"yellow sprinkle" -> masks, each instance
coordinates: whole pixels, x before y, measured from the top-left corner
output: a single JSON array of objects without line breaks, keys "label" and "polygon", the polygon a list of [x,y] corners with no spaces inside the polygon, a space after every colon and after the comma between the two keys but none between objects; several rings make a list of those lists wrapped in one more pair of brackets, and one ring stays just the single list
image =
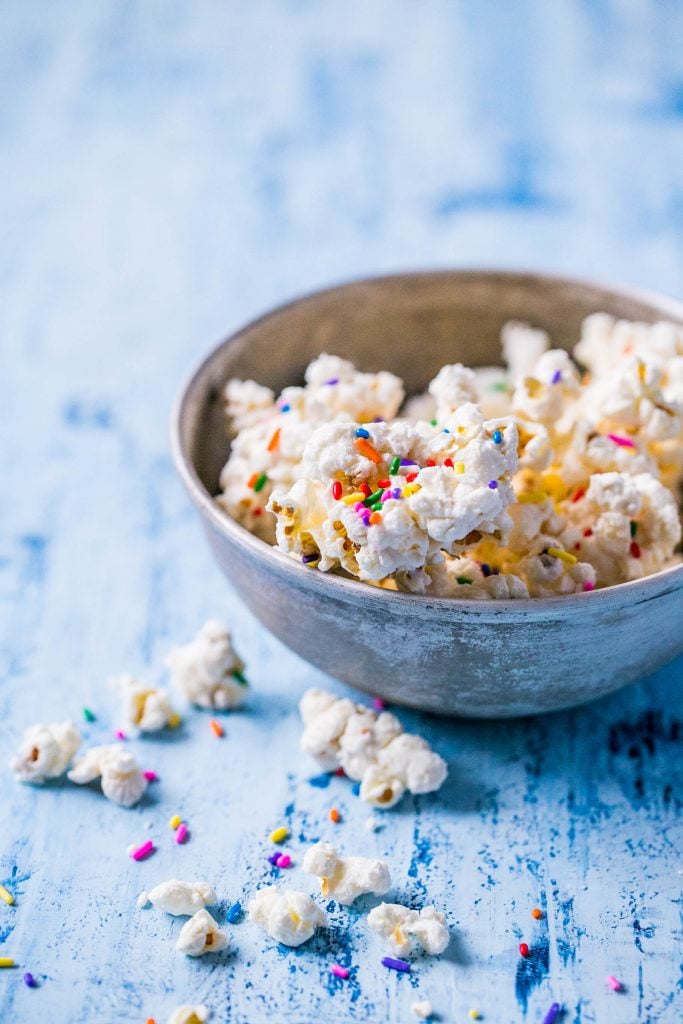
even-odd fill
[{"label": "yellow sprinkle", "polygon": [[546,501],[549,496],[546,492],[540,491],[532,491],[528,492],[524,492],[517,496],[517,501],[520,503],[542,503]]},{"label": "yellow sprinkle", "polygon": [[294,923],[297,927],[301,922],[301,920],[294,910],[289,910],[289,914],[292,919]]},{"label": "yellow sprinkle", "polygon": [[454,469],[456,473],[461,474],[465,473],[465,464],[462,462],[458,462],[454,464]]},{"label": "yellow sprinkle", "polygon": [[288,829],[284,826],[281,826],[272,831],[269,837],[270,841],[274,843],[279,844],[283,842],[288,837],[289,833]]},{"label": "yellow sprinkle", "polygon": [[476,1009],[469,1009],[468,1015],[472,1020],[476,1020],[480,1019],[480,1012]]},{"label": "yellow sprinkle", "polygon": [[167,724],[169,728],[173,729],[178,727],[181,723],[182,719],[180,715],[175,711],[169,718]]},{"label": "yellow sprinkle", "polygon": [[547,548],[547,553],[553,557],[557,558],[564,562],[565,564],[570,565],[576,564],[578,560],[577,557],[561,549],[554,547]]},{"label": "yellow sprinkle", "polygon": [[14,897],[4,886],[0,885],[0,897],[6,904],[10,905],[14,904]]},{"label": "yellow sprinkle", "polygon": [[14,959],[7,957],[0,957],[0,968],[10,968],[15,966],[15,962]]},{"label": "yellow sprinkle", "polygon": [[415,483],[411,483],[403,488],[403,497],[408,497],[417,492],[421,489],[421,485]]},{"label": "yellow sprinkle", "polygon": [[348,504],[354,504],[359,501],[363,501],[365,498],[365,494],[362,492],[354,492],[350,494],[342,497],[342,502]]},{"label": "yellow sprinkle", "polygon": [[644,383],[645,378],[646,368],[643,362],[639,360],[638,371],[639,380]]},{"label": "yellow sprinkle", "polygon": [[171,818],[169,822],[169,827],[175,831],[180,825],[182,820],[180,815],[174,814]]}]

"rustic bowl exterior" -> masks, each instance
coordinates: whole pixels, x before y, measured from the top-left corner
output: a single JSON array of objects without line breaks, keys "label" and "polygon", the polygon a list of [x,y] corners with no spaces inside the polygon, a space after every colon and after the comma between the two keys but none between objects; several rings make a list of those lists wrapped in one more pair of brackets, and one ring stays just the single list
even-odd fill
[{"label": "rustic bowl exterior", "polygon": [[275,635],[305,659],[345,682],[389,701],[439,713],[479,718],[511,717],[561,709],[600,697],[648,674],[683,651],[683,566],[677,565],[645,579],[571,597],[493,602],[435,599],[382,590],[303,566],[256,538],[230,519],[212,499],[228,451],[220,391],[229,377],[251,377],[278,390],[301,379],[306,364],[323,350],[352,359],[363,370],[389,369],[402,376],[410,392],[420,391],[444,363],[460,361],[473,366],[499,362],[499,329],[508,319],[523,319],[548,330],[554,344],[567,347],[576,340],[582,319],[595,310],[649,323],[663,318],[683,323],[683,304],[662,297],[543,275],[494,272],[446,271],[364,280],[317,293],[276,310],[225,340],[201,365],[183,391],[172,421],[172,444],[177,469],[199,513],[216,559],[240,597]]}]

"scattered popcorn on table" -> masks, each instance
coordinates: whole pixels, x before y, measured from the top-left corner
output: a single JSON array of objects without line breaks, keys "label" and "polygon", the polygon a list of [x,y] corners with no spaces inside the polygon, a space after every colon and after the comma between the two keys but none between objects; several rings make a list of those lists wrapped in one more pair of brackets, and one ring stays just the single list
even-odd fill
[{"label": "scattered popcorn on table", "polygon": [[[363,374],[335,356],[321,355],[306,370],[306,388],[286,388],[278,398],[253,382],[230,381],[226,387],[227,415],[237,433],[220,482],[224,492],[216,499],[238,522],[301,562],[322,571],[342,571],[368,583],[430,596],[476,600],[504,600],[577,594],[654,573],[676,559],[681,527],[671,514],[683,476],[683,329],[672,323],[626,323],[600,313],[586,319],[573,356],[552,346],[546,332],[522,323],[508,322],[500,332],[506,368],[444,365],[424,393],[410,398],[398,418],[402,383],[390,374]],[[636,541],[633,551],[613,551],[611,528],[598,504],[574,508],[600,475],[614,473],[649,479],[640,490],[654,497],[658,484],[669,496],[653,503],[645,546]],[[581,536],[573,527],[581,517]]]},{"label": "scattered popcorn on table", "polygon": [[193,1005],[184,1004],[176,1008],[168,1019],[167,1024],[204,1024],[209,1019],[211,1012],[209,1008],[203,1004]]},{"label": "scattered popcorn on table", "polygon": [[416,794],[432,792],[440,788],[447,775],[447,763],[419,736],[403,732],[399,719],[389,712],[376,712],[347,698],[338,698],[326,691],[311,689],[303,695],[299,707],[305,728],[301,740],[301,749],[316,758],[323,767],[330,770],[340,765],[350,778],[361,782],[360,798],[377,807],[386,808],[394,806],[406,791]]},{"label": "scattered popcorn on table", "polygon": [[10,767],[18,781],[38,784],[50,779],[57,778],[64,774],[82,742],[80,734],[72,722],[66,722],[46,725],[36,724],[25,730],[18,753],[10,762]]},{"label": "scattered popcorn on table", "polygon": [[419,911],[412,910],[400,904],[382,903],[368,913],[368,923],[372,930],[387,940],[391,950],[400,956],[405,957],[421,947],[427,955],[434,955],[442,953],[448,945],[450,936],[444,915],[432,906],[428,906]]},{"label": "scattered popcorn on table", "polygon": [[417,1001],[411,1004],[411,1010],[414,1015],[420,1019],[425,1020],[429,1019],[433,1013],[433,1008],[431,1003],[428,999],[423,1001]]},{"label": "scattered popcorn on table", "polygon": [[183,646],[173,648],[167,658],[166,663],[171,673],[172,681],[190,702],[200,707],[215,710],[234,709],[243,703],[247,690],[247,684],[243,674],[244,664],[233,648],[230,634],[226,626],[215,620],[208,620],[200,630],[193,641]]},{"label": "scattered popcorn on table", "polygon": [[150,687],[130,674],[124,674],[112,679],[111,683],[121,695],[124,713],[127,723],[143,732],[151,732],[158,731],[166,727],[176,719],[176,713],[172,706],[167,689]]},{"label": "scattered popcorn on table", "polygon": [[207,881],[188,882],[172,879],[165,882],[160,883],[147,893],[141,893],[138,899],[138,906],[143,907],[148,903],[161,910],[174,916],[193,915],[199,910],[217,902],[217,897],[214,889]]},{"label": "scattered popcorn on table", "polygon": [[321,880],[321,895],[336,899],[341,905],[349,905],[358,897],[366,892],[383,896],[390,888],[392,883],[388,865],[383,860],[360,857],[341,857],[335,847],[328,843],[319,842],[307,850],[302,865],[305,872],[318,876]]},{"label": "scattered popcorn on table", "polygon": [[100,777],[102,791],[105,796],[112,801],[123,806],[130,807],[137,803],[145,792],[148,784],[133,755],[119,745],[97,746],[86,751],[82,757],[76,759],[72,769],[67,773],[67,777],[76,784],[86,784]]},{"label": "scattered popcorn on table", "polygon": [[302,892],[288,889],[280,889],[276,886],[269,886],[258,890],[248,906],[249,918],[263,926],[270,936],[280,943],[294,947],[301,945],[313,936],[317,928],[327,926],[327,919],[325,913],[312,898]]},{"label": "scattered popcorn on table", "polygon": [[198,957],[208,953],[219,952],[228,946],[227,934],[219,928],[215,920],[207,910],[201,908],[185,923],[180,932],[175,949],[192,957]]}]

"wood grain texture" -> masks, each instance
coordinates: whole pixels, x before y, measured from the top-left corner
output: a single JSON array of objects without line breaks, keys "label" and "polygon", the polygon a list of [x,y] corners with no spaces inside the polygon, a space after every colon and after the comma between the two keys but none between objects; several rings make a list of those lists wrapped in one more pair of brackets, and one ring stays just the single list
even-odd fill
[{"label": "wood grain texture", "polygon": [[[1,351],[0,730],[3,764],[28,723],[78,716],[86,703],[99,718],[84,730],[92,742],[108,738],[119,719],[105,677],[125,669],[159,680],[169,644],[188,638],[209,614],[232,624],[254,688],[247,710],[225,719],[226,739],[216,741],[203,714],[190,713],[178,735],[130,744],[161,777],[142,807],[125,812],[93,790],[55,784],[40,792],[13,784],[5,768],[0,880],[16,894],[16,907],[0,906],[0,951],[22,965],[0,973],[0,1018],[17,1024],[162,1021],[179,1001],[206,1000],[219,1022],[309,1024],[323,1020],[405,1023],[416,992],[431,999],[444,1022],[462,1022],[473,1005],[495,1024],[540,1021],[553,999],[566,1007],[563,1023],[673,1024],[683,1013],[680,967],[682,662],[617,696],[572,713],[508,723],[445,723],[401,712],[405,725],[425,733],[452,765],[442,794],[404,802],[374,837],[361,828],[367,813],[342,779],[312,787],[316,770],[299,753],[295,700],[307,685],[330,683],[266,635],[231,595],[214,565],[167,456],[167,416],[180,379],[211,341],[277,301],[338,279],[413,266],[511,264],[617,279],[682,294],[683,270],[683,13],[676,5],[568,2],[501,5],[322,2],[79,4],[3,3],[0,70]],[[291,882],[308,884],[298,867],[306,841],[334,835],[347,851],[387,854],[399,897],[444,906],[455,935],[447,953],[401,977],[386,972],[358,907],[331,913],[333,928],[297,951],[282,951],[246,922],[229,927],[233,952],[193,963],[173,951],[178,921],[133,907],[139,890],[172,875],[212,879],[227,905],[269,878],[267,833],[284,820],[293,828]],[[126,846],[152,835],[160,850],[144,864],[128,860]],[[192,839],[175,847],[166,821],[175,810],[187,817]],[[327,975],[332,959],[355,965],[348,983]],[[515,948],[522,938],[533,948],[530,961],[520,962]],[[608,972],[624,981],[623,994],[606,989]],[[345,817],[337,827],[326,820],[333,802]],[[22,986],[22,969],[40,979],[35,991]],[[529,914],[536,904],[548,914],[538,925]]]}]

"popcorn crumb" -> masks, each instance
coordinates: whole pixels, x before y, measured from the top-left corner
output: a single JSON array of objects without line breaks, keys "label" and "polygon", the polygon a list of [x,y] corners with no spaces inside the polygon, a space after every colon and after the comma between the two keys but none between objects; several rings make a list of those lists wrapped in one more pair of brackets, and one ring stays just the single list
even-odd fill
[{"label": "popcorn crumb", "polygon": [[248,906],[249,919],[262,925],[269,935],[281,943],[294,947],[301,945],[313,936],[317,928],[327,926],[327,916],[312,898],[301,892],[289,889],[283,890],[275,886],[268,886],[257,891]]},{"label": "popcorn crumb", "polygon": [[433,1013],[433,1008],[431,1003],[428,999],[423,1001],[416,1001],[411,1004],[411,1010],[414,1015],[420,1019],[425,1020],[431,1017]]},{"label": "popcorn crumb", "polygon": [[384,860],[360,857],[341,857],[335,847],[328,843],[319,842],[307,850],[303,860],[303,870],[310,874],[317,875],[321,880],[321,895],[336,899],[341,905],[348,905],[365,892],[382,895],[390,889],[392,882],[388,866]]},{"label": "popcorn crumb", "polygon": [[370,816],[364,820],[364,828],[368,831],[373,832],[377,832],[383,827],[383,823],[379,819],[374,816]]},{"label": "popcorn crumb", "polygon": [[215,710],[233,709],[241,705],[245,699],[247,687],[243,676],[244,664],[233,648],[230,634],[226,626],[215,620],[208,620],[192,641],[183,646],[173,648],[167,658],[166,663],[171,673],[172,681],[190,702],[200,707]]},{"label": "popcorn crumb", "polygon": [[176,1008],[168,1019],[167,1024],[204,1024],[209,1018],[212,1012],[205,1004],[191,1005],[184,1004]]},{"label": "popcorn crumb", "polygon": [[189,956],[196,957],[209,953],[219,952],[228,946],[227,934],[219,928],[215,920],[207,910],[201,909],[195,913],[184,925],[179,934],[175,949]]},{"label": "popcorn crumb", "polygon": [[188,882],[172,879],[159,884],[147,893],[142,893],[138,898],[138,907],[143,907],[148,903],[165,912],[175,916],[192,915],[205,907],[217,903],[217,897],[214,888],[206,881]]},{"label": "popcorn crumb", "polygon": [[18,754],[10,762],[10,767],[18,781],[38,784],[63,775],[82,742],[80,734],[72,722],[48,724],[36,724],[25,730]]},{"label": "popcorn crumb", "polygon": [[133,755],[118,744],[89,748],[82,757],[76,759],[72,769],[66,774],[70,781],[80,785],[86,784],[100,777],[102,792],[108,799],[123,806],[130,807],[138,802],[146,790],[148,784]]},{"label": "popcorn crumb", "polygon": [[422,948],[427,955],[436,955],[442,953],[448,945],[450,938],[445,916],[432,906],[428,906],[419,911],[412,910],[400,904],[381,903],[378,907],[373,908],[368,915],[368,923],[372,930],[384,938],[394,953],[404,957]]}]

